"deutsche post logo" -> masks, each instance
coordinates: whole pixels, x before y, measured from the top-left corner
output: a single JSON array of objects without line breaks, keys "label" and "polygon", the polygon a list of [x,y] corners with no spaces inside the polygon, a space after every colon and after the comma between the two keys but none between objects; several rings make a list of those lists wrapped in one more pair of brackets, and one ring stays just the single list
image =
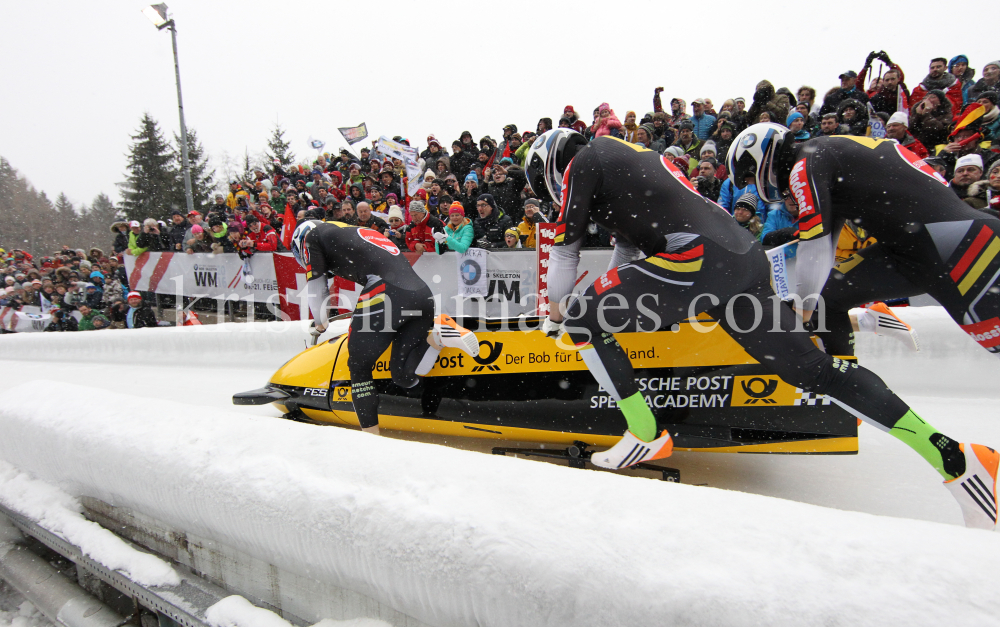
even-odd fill
[{"label": "deutsche post logo", "polygon": [[[473,358],[478,365],[472,368],[472,373],[480,372],[486,369],[493,371],[500,371],[500,367],[492,364],[498,360],[502,352],[503,343],[499,342],[491,343],[485,340],[479,342],[480,350],[479,355]],[[488,352],[484,353],[485,348]]]},{"label": "deutsche post logo", "polygon": [[746,375],[742,376],[736,376],[733,382],[733,395],[730,405],[735,407],[740,406],[792,406],[801,399],[801,395],[794,386],[789,385],[776,376],[772,375]]},{"label": "deutsche post logo", "polygon": [[743,404],[755,404],[758,402],[765,404],[776,404],[775,400],[769,398],[777,388],[779,380],[775,379],[764,380],[758,376],[747,381],[742,381],[741,386],[744,393],[749,397]]},{"label": "deutsche post logo", "polygon": [[334,389],[332,396],[333,401],[338,402],[352,402],[351,388],[348,386],[339,386]]}]

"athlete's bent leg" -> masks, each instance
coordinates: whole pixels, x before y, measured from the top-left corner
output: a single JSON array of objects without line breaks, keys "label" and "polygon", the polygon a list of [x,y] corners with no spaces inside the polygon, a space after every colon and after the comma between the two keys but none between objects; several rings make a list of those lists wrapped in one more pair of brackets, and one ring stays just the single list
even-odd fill
[{"label": "athlete's bent leg", "polygon": [[849,311],[866,303],[915,296],[926,291],[916,287],[900,273],[897,262],[891,258],[879,243],[859,251],[836,266],[831,272],[822,293],[825,309],[825,332],[817,332],[828,355],[854,356],[854,331],[860,330],[852,324]]},{"label": "athlete's bent leg", "polygon": [[[779,302],[768,285],[762,284],[748,294],[760,304],[761,309],[755,309],[750,298],[740,297],[727,309],[721,306],[711,312],[736,341],[753,357],[788,383],[809,391],[830,396],[839,405],[860,419],[889,433],[909,446],[929,463],[948,483],[986,485],[982,494],[949,488],[959,501],[968,526],[995,526],[997,515],[996,482],[1000,460],[992,450],[979,445],[963,444],[944,435],[916,414],[884,384],[878,376],[857,364],[827,355],[814,346],[807,332],[796,330],[796,313],[785,303]],[[771,327],[776,319],[777,329]]]},{"label": "athlete's bent leg", "polygon": [[[377,361],[391,344],[396,334],[388,324],[387,315],[391,317],[392,299],[380,292],[368,298],[362,295],[352,317],[348,340],[348,366],[351,378],[352,400],[361,428],[367,430],[378,426],[378,414],[379,398],[372,373]],[[376,292],[376,284],[369,293]]]}]

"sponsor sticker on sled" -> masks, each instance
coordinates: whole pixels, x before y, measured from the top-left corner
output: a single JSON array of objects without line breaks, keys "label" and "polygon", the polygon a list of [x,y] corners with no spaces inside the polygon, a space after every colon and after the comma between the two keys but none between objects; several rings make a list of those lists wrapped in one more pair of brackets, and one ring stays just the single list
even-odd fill
[{"label": "sponsor sticker on sled", "polygon": [[751,375],[749,376],[736,376],[733,383],[733,391],[731,405],[735,407],[744,406],[792,406],[801,398],[801,394],[796,392],[796,388],[784,382],[775,375]]},{"label": "sponsor sticker on sled", "polygon": [[358,228],[358,235],[367,242],[384,250],[395,256],[401,253],[395,244],[376,230],[364,228]]},{"label": "sponsor sticker on sled", "polygon": [[331,401],[336,402],[352,402],[351,386],[338,386],[334,388],[331,397]]}]

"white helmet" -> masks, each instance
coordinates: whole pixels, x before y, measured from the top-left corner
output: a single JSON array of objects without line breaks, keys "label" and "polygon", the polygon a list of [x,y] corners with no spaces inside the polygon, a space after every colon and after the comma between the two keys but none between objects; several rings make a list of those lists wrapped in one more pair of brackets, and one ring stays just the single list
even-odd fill
[{"label": "white helmet", "polygon": [[529,185],[537,196],[544,197],[543,190],[547,190],[552,199],[558,203],[562,203],[562,186],[564,173],[570,162],[580,149],[587,144],[587,138],[572,129],[558,128],[546,132],[536,138],[529,149],[526,160],[526,173]]},{"label": "white helmet", "polygon": [[305,246],[305,237],[318,225],[323,223],[319,220],[311,220],[302,222],[298,225],[293,233],[291,243],[291,251],[295,259],[304,269],[307,265],[304,254]]},{"label": "white helmet", "polygon": [[754,177],[758,195],[765,203],[781,202],[782,195],[779,189],[775,162],[785,137],[789,130],[785,127],[772,123],[757,123],[747,128],[736,137],[730,147],[726,162],[731,182],[738,188],[744,185],[745,177],[750,176]]}]

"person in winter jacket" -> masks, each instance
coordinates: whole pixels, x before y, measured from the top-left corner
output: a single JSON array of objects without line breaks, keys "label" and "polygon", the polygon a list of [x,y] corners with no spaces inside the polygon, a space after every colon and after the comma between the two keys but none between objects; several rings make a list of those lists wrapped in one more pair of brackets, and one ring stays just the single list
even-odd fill
[{"label": "person in winter jacket", "polygon": [[963,106],[974,100],[970,99],[970,91],[976,82],[975,77],[975,70],[969,67],[969,61],[967,56],[960,54],[949,60],[948,67],[948,72],[957,78],[962,87],[963,101]]},{"label": "person in winter jacket", "polygon": [[115,236],[113,247],[114,255],[122,254],[129,246],[129,230],[128,223],[124,221],[116,221],[110,226],[111,231]]},{"label": "person in winter jacket", "polygon": [[976,104],[982,105],[985,109],[985,113],[981,119],[980,131],[984,139],[991,140],[993,148],[1000,146],[1000,109],[998,109],[998,98],[1000,98],[1000,92],[992,91],[987,91],[980,94]]},{"label": "person in winter jacket", "polygon": [[158,252],[164,249],[160,226],[156,220],[152,218],[147,218],[143,223],[142,232],[136,237],[136,243],[139,248],[153,252]]},{"label": "person in winter jacket", "polygon": [[129,309],[125,313],[125,328],[134,329],[152,327],[157,327],[158,323],[152,308],[145,304],[140,293],[134,291],[128,293],[127,300]]},{"label": "person in winter jacket", "polygon": [[193,225],[191,228],[192,237],[185,242],[184,251],[187,254],[202,253],[212,253],[211,236],[201,225]]},{"label": "person in winter jacket", "polygon": [[897,111],[909,111],[910,93],[904,81],[905,76],[901,68],[890,60],[885,51],[877,53],[873,52],[869,54],[864,68],[857,78],[857,83],[863,87],[868,73],[874,60],[878,59],[890,67],[882,76],[877,86],[866,91],[869,101],[876,112],[883,112],[891,115]]},{"label": "person in winter jacket", "polygon": [[521,244],[526,248],[534,248],[536,245],[536,224],[549,222],[541,212],[540,201],[534,198],[529,198],[524,201],[523,207],[524,209],[524,216],[521,222],[516,226]]},{"label": "person in winter jacket", "polygon": [[905,112],[899,111],[891,115],[886,125],[886,138],[896,140],[899,144],[915,153],[921,158],[926,158],[929,154],[927,148],[908,131],[908,116]]},{"label": "person in winter jacket", "polygon": [[459,179],[464,179],[469,172],[478,155],[478,151],[475,153],[467,152],[464,145],[461,140],[455,140],[452,145],[452,156],[450,162],[451,170]]},{"label": "person in winter jacket", "polygon": [[135,220],[134,220],[129,223],[128,245],[124,253],[127,254],[138,257],[147,251],[147,248],[141,247],[139,244],[139,238],[142,233],[142,224]]},{"label": "person in winter jacket", "polygon": [[247,230],[244,237],[253,243],[253,248],[258,252],[276,252],[278,243],[277,234],[270,226],[263,223],[258,216],[251,214],[246,218]]},{"label": "person in winter jacket", "polygon": [[636,112],[631,110],[626,112],[625,119],[622,125],[621,131],[623,140],[630,143],[636,143],[635,134],[638,127],[636,120]]},{"label": "person in winter jacket", "polygon": [[356,206],[357,226],[372,229],[384,234],[388,228],[388,224],[381,218],[373,214],[371,204],[367,202],[361,202]]},{"label": "person in winter jacket", "polygon": [[487,187],[488,193],[494,200],[501,212],[507,215],[510,220],[516,220],[520,221],[523,216],[523,210],[521,198],[521,190],[525,187],[527,180],[523,169],[518,166],[505,167],[501,165],[495,165],[491,172],[492,180]]},{"label": "person in winter jacket", "polygon": [[703,196],[714,202],[718,202],[719,194],[721,189],[722,181],[715,176],[718,163],[715,159],[710,157],[700,161],[697,167],[696,175],[691,181],[695,186],[698,192]]},{"label": "person in winter jacket", "polygon": [[734,207],[733,216],[738,224],[749,231],[760,241],[762,237],[763,227],[757,215],[756,209],[759,200],[755,194],[749,193],[740,197],[736,202]]},{"label": "person in winter jacket", "polygon": [[842,132],[845,134],[856,136],[866,136],[869,123],[866,106],[860,102],[854,99],[847,99],[842,101],[838,107],[837,113],[839,122],[842,127],[846,127]]},{"label": "person in winter jacket", "polygon": [[[962,83],[947,71],[947,60],[943,58],[936,58],[931,60],[928,74],[924,79],[912,92],[911,103],[917,103],[924,99],[929,93],[936,91],[942,91],[950,104],[950,111],[953,118],[957,118],[961,113],[963,105],[963,96]],[[924,142],[925,146],[929,144]]]},{"label": "person in winter jacket", "polygon": [[946,142],[953,118],[951,101],[942,90],[933,90],[928,92],[918,101],[913,106],[910,112],[909,127],[916,138],[929,150],[938,145]]},{"label": "person in winter jacket", "polygon": [[178,252],[183,250],[184,237],[190,225],[180,210],[174,209],[171,214],[171,223],[170,230],[168,234],[169,250],[173,252]]},{"label": "person in winter jacket", "polygon": [[811,139],[811,134],[804,128],[806,120],[804,116],[799,111],[792,111],[786,119],[785,124],[790,130],[795,142],[798,143]]},{"label": "person in winter jacket", "polygon": [[[799,209],[796,199],[793,195],[787,195],[781,208],[771,211],[768,215],[761,234],[761,240],[766,248],[773,248],[790,242],[796,238],[798,228],[797,224]],[[787,248],[786,256],[791,257],[795,256],[797,245]]]},{"label": "person in winter jacket", "polygon": [[970,102],[978,101],[982,94],[987,91],[1000,92],[1000,61],[991,61],[984,66],[983,71],[983,78],[976,82],[973,87],[969,89],[968,96]]},{"label": "person in winter jacket", "polygon": [[408,250],[418,253],[423,253],[435,249],[434,231],[443,231],[444,223],[436,217],[430,215],[423,203],[419,201],[412,201],[410,205],[411,222],[406,231],[406,242]]},{"label": "person in winter jacket", "polygon": [[698,139],[704,141],[709,139],[711,135],[711,131],[716,123],[717,117],[706,112],[706,104],[704,99],[698,98],[692,102],[693,114],[690,119],[694,125],[694,132]]},{"label": "person in winter jacket", "polygon": [[86,304],[95,309],[99,309],[101,307],[103,296],[103,291],[96,285],[92,283],[87,283],[85,291],[85,298],[82,304]]},{"label": "person in winter jacket", "polygon": [[56,310],[51,314],[52,318],[50,323],[44,330],[48,332],[74,332],[79,330],[77,320],[67,312],[60,310]]},{"label": "person in winter jacket", "polygon": [[969,185],[964,201],[974,208],[982,210],[994,216],[1000,215],[1000,158],[989,167],[986,177]]},{"label": "person in winter jacket", "polygon": [[464,254],[473,243],[474,231],[472,221],[465,217],[465,210],[461,203],[453,202],[449,209],[449,218],[442,231],[435,231],[433,235],[435,242],[436,251],[440,254],[450,250],[460,254]]},{"label": "person in winter jacket", "polygon": [[404,214],[402,208],[398,206],[394,206],[389,209],[387,221],[388,227],[384,235],[401,250],[407,250],[408,246],[406,242],[406,233],[408,226],[404,219]]},{"label": "person in winter jacket", "polygon": [[786,119],[792,107],[791,103],[785,94],[778,94],[772,84],[766,80],[762,80],[757,84],[753,98],[753,103],[747,112],[747,118],[750,124],[759,121],[761,114],[766,112],[770,116],[770,120],[775,123],[780,123]]},{"label": "person in winter jacket", "polygon": [[594,138],[610,135],[619,137],[622,124],[607,102],[600,104],[598,108],[598,116],[594,124],[592,132]]},{"label": "person in winter jacket", "polygon": [[93,320],[95,316],[100,314],[87,304],[82,304],[78,309],[81,315],[81,318],[77,324],[79,331],[85,331],[94,330]]},{"label": "person in winter jacket", "polygon": [[211,251],[215,254],[232,253],[237,252],[228,235],[228,226],[221,217],[213,214],[209,221],[209,231]]},{"label": "person in winter jacket", "polygon": [[[858,74],[852,70],[848,70],[840,75],[841,87],[838,89],[834,89],[827,93],[822,106],[819,112],[820,116],[830,113],[834,113],[838,111],[839,106],[844,100],[853,99],[863,104],[868,102],[868,96],[863,90],[857,86],[857,80]],[[784,119],[788,114],[787,110],[779,119]],[[755,93],[755,103],[757,97]]]},{"label": "person in winter jacket", "polygon": [[504,236],[507,229],[512,228],[513,224],[510,217],[504,214],[491,194],[482,194],[477,201],[477,210],[480,218],[474,222],[474,240],[477,247],[486,249],[497,248],[501,249],[506,247]]}]

